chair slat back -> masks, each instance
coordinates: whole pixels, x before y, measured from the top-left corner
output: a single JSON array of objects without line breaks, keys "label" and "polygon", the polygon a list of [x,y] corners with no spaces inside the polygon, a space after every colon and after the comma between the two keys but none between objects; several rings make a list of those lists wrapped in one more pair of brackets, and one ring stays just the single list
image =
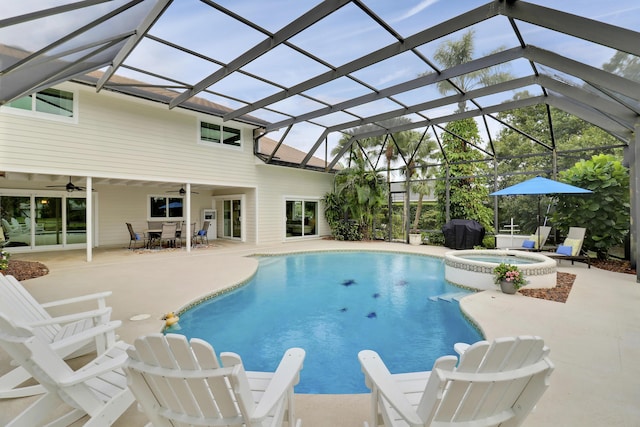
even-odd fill
[{"label": "chair slat back", "polygon": [[[154,334],[136,339],[133,349],[129,350],[129,360],[125,367],[131,389],[154,426],[167,426],[174,425],[168,420],[198,420],[217,425],[240,426],[247,422],[250,414],[243,411],[244,407],[253,408],[250,390],[234,389],[234,385],[242,384],[244,372],[240,365],[231,367],[220,367],[214,350],[207,342],[193,338],[190,343],[183,335],[171,334]],[[250,405],[242,401],[249,396]]]},{"label": "chair slat back", "polygon": [[131,223],[126,223],[130,235],[130,239],[133,240],[137,240],[137,237],[135,232],[133,228]]},{"label": "chair slat back", "polygon": [[[491,343],[483,341],[474,344],[464,352],[456,369],[434,369],[428,383],[418,410],[420,417],[426,421],[425,425],[435,422],[455,422],[474,421],[478,426],[498,424],[496,420],[500,422],[511,420],[507,425],[519,425],[548,386],[547,379],[554,367],[546,357],[548,352],[541,338],[535,337],[511,337],[496,340]],[[429,414],[425,409],[432,409]]]},{"label": "chair slat back", "polygon": [[[22,285],[14,276],[8,275],[0,275],[0,311],[4,312],[14,320],[18,322],[25,323],[47,320],[51,319],[51,316],[41,305]],[[38,336],[46,342],[52,342],[60,329],[59,325],[54,324],[49,326],[38,327],[34,330],[34,334]]]},{"label": "chair slat back", "polygon": [[580,227],[570,227],[566,237],[568,239],[573,239],[578,240],[580,241],[579,245],[577,249],[577,254],[579,255],[581,253],[582,247],[586,233],[586,228]]},{"label": "chair slat back", "polygon": [[175,238],[176,234],[176,229],[177,227],[176,223],[164,223],[163,222],[162,227],[161,239],[171,239]]}]

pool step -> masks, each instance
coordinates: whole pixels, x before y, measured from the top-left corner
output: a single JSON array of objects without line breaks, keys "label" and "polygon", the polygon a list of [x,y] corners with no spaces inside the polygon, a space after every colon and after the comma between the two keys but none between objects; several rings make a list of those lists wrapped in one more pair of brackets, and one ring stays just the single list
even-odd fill
[{"label": "pool step", "polygon": [[461,301],[459,300],[470,293],[467,292],[457,292],[453,293],[447,293],[436,296],[432,296],[428,298],[432,301],[436,301],[440,300],[450,302],[452,302],[453,300],[457,301]]}]

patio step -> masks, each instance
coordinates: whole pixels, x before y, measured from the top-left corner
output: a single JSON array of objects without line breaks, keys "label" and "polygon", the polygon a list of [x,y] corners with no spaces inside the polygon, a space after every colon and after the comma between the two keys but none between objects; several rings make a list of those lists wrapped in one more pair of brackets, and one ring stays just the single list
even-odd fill
[{"label": "patio step", "polygon": [[470,293],[464,292],[453,292],[451,293],[447,293],[436,296],[432,296],[428,298],[432,301],[438,301],[438,300],[450,302],[454,301],[461,301],[459,300]]}]

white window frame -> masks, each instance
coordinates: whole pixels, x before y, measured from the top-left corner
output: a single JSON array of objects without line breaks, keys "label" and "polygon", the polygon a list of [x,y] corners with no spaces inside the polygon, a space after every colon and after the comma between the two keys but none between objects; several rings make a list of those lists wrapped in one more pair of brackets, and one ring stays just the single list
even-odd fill
[{"label": "white window frame", "polygon": [[[179,221],[184,220],[185,211],[186,207],[185,205],[186,201],[185,197],[178,195],[154,194],[150,194],[146,196],[147,217],[149,221]],[[163,217],[151,217],[151,198],[164,198],[166,201],[166,203],[169,203],[169,199],[182,199],[183,203],[183,215],[179,217],[174,217],[168,216],[169,210],[167,208],[167,215]]]},{"label": "white window frame", "polygon": [[[198,143],[203,145],[215,147],[222,147],[230,149],[239,150],[243,149],[243,129],[239,127],[231,126],[225,126],[221,124],[210,121],[199,119],[197,125],[198,126],[197,131]],[[219,142],[215,142],[202,139],[202,135],[201,131],[202,127],[202,123],[219,126],[221,139]],[[233,129],[239,131],[239,136],[238,145],[226,143],[223,142],[224,132],[225,127]]]},{"label": "white window frame", "polygon": [[[77,124],[79,115],[79,104],[78,100],[79,96],[79,92],[74,89],[54,87],[50,87],[33,93],[31,97],[31,110],[22,109],[5,104],[0,107],[0,112],[6,113],[18,116],[28,117],[72,124]],[[36,96],[33,95],[48,89],[54,89],[66,92],[71,93],[73,97],[73,115],[69,117],[43,112],[36,111]]]}]

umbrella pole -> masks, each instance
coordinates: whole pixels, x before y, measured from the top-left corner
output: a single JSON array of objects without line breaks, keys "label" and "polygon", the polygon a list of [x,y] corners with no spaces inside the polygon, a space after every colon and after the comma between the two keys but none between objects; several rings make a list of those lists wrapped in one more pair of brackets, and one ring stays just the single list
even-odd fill
[{"label": "umbrella pole", "polygon": [[537,243],[538,251],[542,251],[542,246],[540,238],[540,230],[541,226],[540,225],[540,216],[541,209],[540,211],[541,197],[539,194],[538,199],[538,206],[537,221],[538,225],[537,230]]}]

